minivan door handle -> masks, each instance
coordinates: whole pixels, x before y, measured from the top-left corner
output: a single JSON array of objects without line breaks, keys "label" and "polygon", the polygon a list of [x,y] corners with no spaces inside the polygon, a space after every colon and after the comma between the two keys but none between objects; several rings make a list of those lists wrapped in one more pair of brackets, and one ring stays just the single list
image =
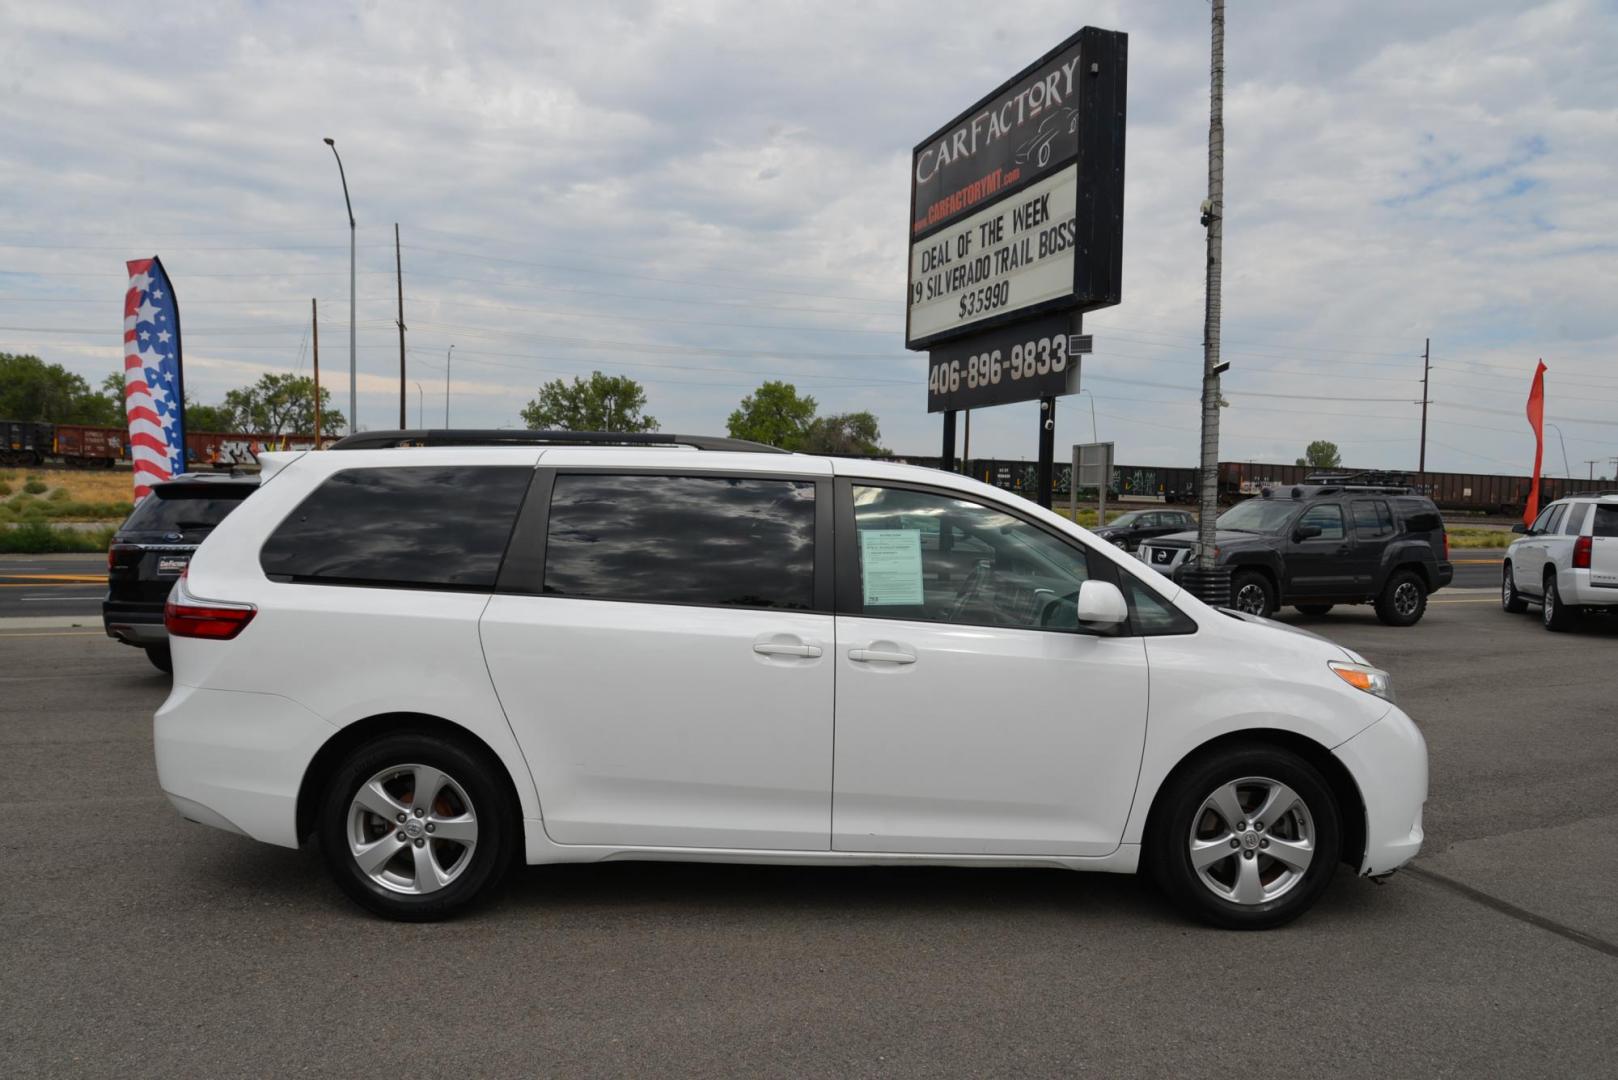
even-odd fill
[{"label": "minivan door handle", "polygon": [[916,655],[907,652],[873,649],[850,649],[849,655],[850,660],[858,662],[877,662],[899,664],[911,664],[916,662]]},{"label": "minivan door handle", "polygon": [[807,658],[819,658],[823,653],[821,647],[815,645],[774,642],[758,642],[753,645],[753,651],[763,655],[770,655],[789,656]]}]

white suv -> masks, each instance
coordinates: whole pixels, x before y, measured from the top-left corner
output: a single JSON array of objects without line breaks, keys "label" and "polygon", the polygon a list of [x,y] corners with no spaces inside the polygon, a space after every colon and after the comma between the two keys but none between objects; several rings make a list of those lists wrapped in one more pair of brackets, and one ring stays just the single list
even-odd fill
[{"label": "white suv", "polygon": [[264,454],[264,484],[203,543],[169,602],[175,688],[154,719],[161,787],[185,817],[286,847],[317,836],[338,883],[364,907],[400,919],[439,918],[487,891],[514,858],[536,863],[637,859],[813,864],[1036,866],[1152,874],[1186,911],[1223,927],[1273,927],[1311,906],[1342,860],[1361,875],[1386,875],[1417,854],[1428,775],[1424,738],[1392,700],[1387,675],[1327,640],[1259,619],[1215,611],[1061,516],[962,476],[917,467],[777,453],[752,444],[702,438],[433,432],[357,436],[336,452]]},{"label": "white suv", "polygon": [[1566,497],[1546,507],[1526,530],[1519,524],[1514,531],[1526,533],[1510,545],[1503,560],[1501,599],[1506,612],[1523,612],[1531,599],[1541,605],[1544,627],[1558,632],[1575,626],[1581,613],[1592,608],[1618,608],[1618,495]]}]

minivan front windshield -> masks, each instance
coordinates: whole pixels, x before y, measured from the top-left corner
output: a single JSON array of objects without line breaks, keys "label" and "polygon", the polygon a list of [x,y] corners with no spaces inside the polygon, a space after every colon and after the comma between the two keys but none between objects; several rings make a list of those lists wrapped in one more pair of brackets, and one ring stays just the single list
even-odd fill
[{"label": "minivan front windshield", "polygon": [[1217,520],[1217,529],[1222,530],[1258,533],[1279,533],[1296,510],[1297,504],[1261,498],[1253,498],[1238,504],[1221,514]]}]

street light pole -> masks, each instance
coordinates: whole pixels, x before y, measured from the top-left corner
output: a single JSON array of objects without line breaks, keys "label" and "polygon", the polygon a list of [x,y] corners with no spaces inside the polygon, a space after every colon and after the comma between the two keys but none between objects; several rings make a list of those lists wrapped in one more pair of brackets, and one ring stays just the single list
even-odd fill
[{"label": "street light pole", "polygon": [[1095,401],[1093,392],[1086,388],[1079,389],[1079,394],[1083,395],[1088,394],[1090,398],[1090,408],[1092,416],[1092,443],[1099,442],[1097,431],[1095,408]]},{"label": "street light pole", "polygon": [[415,381],[418,391],[418,428],[423,428],[423,423],[424,396],[420,381]]},{"label": "street light pole", "polygon": [[1559,426],[1548,422],[1544,425],[1551,428],[1557,432],[1561,445],[1562,455],[1564,459],[1564,472],[1567,477],[1571,478],[1571,472],[1566,452],[1565,439]]},{"label": "street light pole", "polygon": [[450,367],[454,345],[452,343],[448,348],[446,354],[446,378],[445,401],[445,428],[448,429],[450,424]]},{"label": "street light pole", "polygon": [[346,182],[346,175],[333,138],[327,137],[323,141],[333,150],[339,169],[351,231],[350,260],[350,399],[349,433],[358,432],[357,413],[356,311],[356,226]]}]

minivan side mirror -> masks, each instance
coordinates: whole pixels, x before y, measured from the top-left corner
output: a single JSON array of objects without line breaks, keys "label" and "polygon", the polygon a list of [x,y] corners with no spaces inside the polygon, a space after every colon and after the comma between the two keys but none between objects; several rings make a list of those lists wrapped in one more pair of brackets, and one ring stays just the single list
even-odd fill
[{"label": "minivan side mirror", "polygon": [[1322,530],[1320,526],[1309,524],[1298,524],[1293,531],[1293,537],[1294,541],[1303,541],[1321,536]]},{"label": "minivan side mirror", "polygon": [[1513,524],[1511,531],[1518,534],[1525,534],[1528,530],[1528,526],[1521,522]]},{"label": "minivan side mirror", "polygon": [[1087,580],[1081,583],[1076,604],[1076,620],[1082,628],[1096,630],[1108,629],[1121,625],[1128,619],[1128,607],[1120,589],[1110,582]]}]

